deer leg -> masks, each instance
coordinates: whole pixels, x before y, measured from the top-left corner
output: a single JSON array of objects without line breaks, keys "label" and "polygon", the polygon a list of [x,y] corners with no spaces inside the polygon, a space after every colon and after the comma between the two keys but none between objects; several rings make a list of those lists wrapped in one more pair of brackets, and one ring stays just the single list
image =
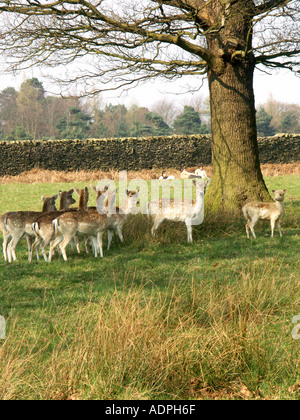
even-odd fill
[{"label": "deer leg", "polygon": [[[96,250],[97,248],[98,246],[100,257],[103,258],[103,232],[98,232],[97,237],[97,243]],[[96,253],[95,257],[97,257],[97,250]]]},{"label": "deer leg", "polygon": [[250,236],[249,233],[249,229],[248,222],[245,226],[246,230],[247,238],[248,240]]},{"label": "deer leg", "polygon": [[89,248],[89,242],[90,238],[89,237],[85,237],[85,250],[88,255],[90,251]]},{"label": "deer leg", "polygon": [[122,227],[118,225],[117,225],[116,229],[120,240],[123,244],[124,242],[124,240],[122,232]]},{"label": "deer leg", "polygon": [[161,218],[154,218],[154,222],[151,230],[151,235],[155,237],[156,236],[156,232],[158,228],[163,221],[165,219]]},{"label": "deer leg", "polygon": [[98,245],[97,238],[93,236],[90,236],[89,238],[92,244],[92,246],[95,258],[97,258],[98,252]]},{"label": "deer leg", "polygon": [[192,230],[191,221],[190,219],[186,219],[185,222],[187,229],[187,241],[188,243],[192,243]]},{"label": "deer leg", "polygon": [[77,252],[79,255],[80,253],[80,244],[79,240],[77,236],[73,236],[75,237],[73,238],[76,246]]},{"label": "deer leg", "polygon": [[110,248],[111,243],[112,241],[113,235],[113,231],[109,230],[108,231],[108,241],[107,250],[111,249]]},{"label": "deer leg", "polygon": [[271,238],[273,238],[274,234],[275,220],[273,219],[272,218],[270,222],[271,226]]},{"label": "deer leg", "polygon": [[56,248],[56,246],[60,244],[62,242],[63,238],[63,236],[58,236],[54,239],[55,240],[51,242],[50,247],[49,253],[48,262],[51,262],[53,253],[55,248]]},{"label": "deer leg", "polygon": [[52,236],[52,232],[51,234],[45,237],[44,238],[42,242],[40,244],[42,252],[45,262],[48,262],[48,260],[46,252],[46,247],[51,241],[53,234]]},{"label": "deer leg", "polygon": [[280,237],[282,237],[281,226],[280,227],[280,222],[279,219],[276,223],[277,227],[278,228]]},{"label": "deer leg", "polygon": [[256,238],[255,231],[254,232],[254,227],[258,220],[259,219],[252,219],[252,220],[248,222],[248,227],[249,227],[254,238]]},{"label": "deer leg", "polygon": [[4,260],[7,261],[7,251],[8,241],[11,235],[9,234],[11,233],[4,233],[3,236],[3,250]]},{"label": "deer leg", "polygon": [[67,261],[67,257],[65,249],[66,249],[66,247],[72,239],[74,237],[70,236],[66,236],[68,237],[64,237],[62,241],[59,246],[61,250],[64,261]]},{"label": "deer leg", "polygon": [[12,235],[12,238],[7,247],[7,252],[8,262],[11,263],[13,259],[15,262],[16,260],[15,248],[22,237],[23,236],[23,232],[20,233],[16,233],[15,235]]},{"label": "deer leg", "polygon": [[[28,255],[28,261],[31,262],[32,258],[33,251],[32,248],[32,241],[30,236],[26,234],[25,233],[26,243],[27,241]],[[38,257],[37,259],[39,259]]]},{"label": "deer leg", "polygon": [[33,244],[32,243],[31,251],[29,255],[29,262],[33,262],[32,261],[33,252],[38,249],[39,246],[41,242],[41,238],[38,236],[36,236],[36,238]]}]

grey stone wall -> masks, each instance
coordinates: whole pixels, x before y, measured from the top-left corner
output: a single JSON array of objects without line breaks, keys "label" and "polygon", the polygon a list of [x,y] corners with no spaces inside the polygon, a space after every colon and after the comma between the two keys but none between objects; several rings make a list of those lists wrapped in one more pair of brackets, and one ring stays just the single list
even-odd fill
[{"label": "grey stone wall", "polygon": [[[195,166],[199,163],[206,165],[211,164],[211,135],[195,135],[193,136],[182,136],[139,138],[108,139],[70,140],[38,141],[24,141],[0,142],[0,176],[7,175],[16,175],[35,168],[64,171],[85,170],[136,170],[158,168],[173,168],[181,170],[185,166]],[[261,163],[288,163],[300,161],[299,151],[300,147],[300,135],[279,135],[272,137],[258,139]]]}]

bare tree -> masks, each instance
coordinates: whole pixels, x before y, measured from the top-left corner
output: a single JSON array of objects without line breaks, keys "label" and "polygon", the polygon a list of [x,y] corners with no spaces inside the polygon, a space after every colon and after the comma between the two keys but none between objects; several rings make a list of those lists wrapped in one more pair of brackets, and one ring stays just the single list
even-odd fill
[{"label": "bare tree", "polygon": [[6,56],[11,69],[19,69],[34,65],[50,65],[61,71],[59,65],[74,63],[71,72],[63,76],[67,85],[72,81],[83,84],[90,94],[108,89],[125,88],[152,78],[163,77],[172,80],[188,75],[198,77],[201,86],[201,76],[207,74],[209,83],[213,140],[213,178],[207,195],[210,209],[234,210],[242,205],[247,199],[264,200],[270,198],[260,171],[257,141],[253,84],[254,67],[263,65],[269,68],[283,68],[299,71],[300,34],[299,23],[300,11],[299,0],[87,0],[1,0],[0,7],[2,14],[0,48]]},{"label": "bare tree", "polygon": [[178,106],[181,105],[165,98],[163,98],[156,102],[151,106],[151,110],[152,112],[156,112],[163,117],[164,121],[170,126],[172,126],[175,118],[180,112],[182,107]]}]

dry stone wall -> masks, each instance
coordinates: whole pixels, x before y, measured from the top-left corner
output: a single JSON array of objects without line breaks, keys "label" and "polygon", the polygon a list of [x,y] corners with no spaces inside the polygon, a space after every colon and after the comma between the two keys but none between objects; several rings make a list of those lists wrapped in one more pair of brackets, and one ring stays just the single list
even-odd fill
[{"label": "dry stone wall", "polygon": [[[9,175],[16,175],[34,168],[63,171],[86,170],[136,170],[158,168],[170,168],[181,169],[185,166],[195,166],[199,163],[206,165],[211,164],[211,135],[195,135],[193,136],[182,136],[139,138],[106,139],[70,140],[38,141],[22,141],[0,142],[0,176]],[[260,158],[261,163],[288,163],[300,161],[299,151],[300,147],[300,135],[278,135],[273,137],[258,139]]]}]

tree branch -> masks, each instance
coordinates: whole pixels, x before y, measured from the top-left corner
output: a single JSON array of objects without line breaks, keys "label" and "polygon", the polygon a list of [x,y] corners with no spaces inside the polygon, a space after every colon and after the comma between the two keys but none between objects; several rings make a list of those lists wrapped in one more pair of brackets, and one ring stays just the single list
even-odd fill
[{"label": "tree branch", "polygon": [[293,1],[294,0],[268,0],[259,5],[254,8],[254,16],[257,16],[264,13],[269,12],[280,7],[281,7],[285,6]]}]

